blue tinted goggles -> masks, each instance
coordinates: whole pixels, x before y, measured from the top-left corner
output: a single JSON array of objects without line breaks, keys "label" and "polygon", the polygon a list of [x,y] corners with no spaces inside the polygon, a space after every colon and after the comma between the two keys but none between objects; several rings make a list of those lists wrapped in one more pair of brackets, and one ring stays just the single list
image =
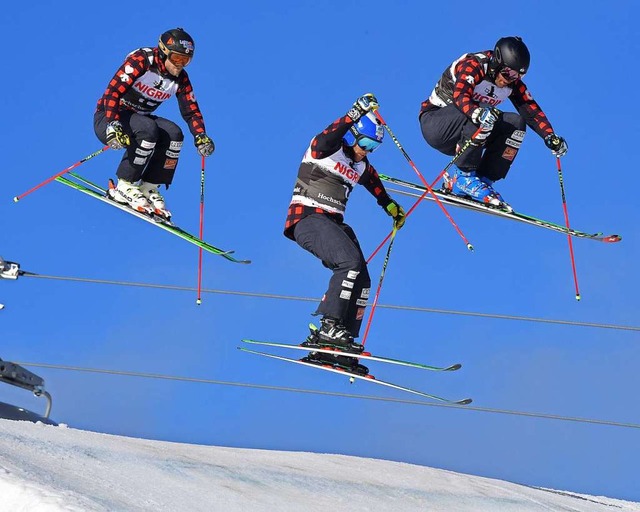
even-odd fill
[{"label": "blue tinted goggles", "polygon": [[369,152],[373,152],[380,146],[381,142],[360,134],[357,138],[357,145]]}]

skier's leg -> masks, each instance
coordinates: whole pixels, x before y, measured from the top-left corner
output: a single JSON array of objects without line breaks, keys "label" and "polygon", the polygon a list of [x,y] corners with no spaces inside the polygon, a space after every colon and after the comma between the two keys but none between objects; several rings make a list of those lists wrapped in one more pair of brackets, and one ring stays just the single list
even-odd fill
[{"label": "skier's leg", "polygon": [[520,115],[510,112],[504,112],[500,119],[495,125],[490,136],[487,141],[485,151],[477,171],[477,176],[486,178],[492,182],[505,178],[514,160],[517,155],[525,134],[526,128],[526,122]]},{"label": "skier's leg", "polygon": [[355,233],[351,227],[346,224],[341,225],[343,230],[349,237],[357,248],[358,248],[361,260],[360,265],[360,270],[353,281],[352,296],[344,320],[344,325],[354,338],[358,338],[360,333],[360,329],[364,316],[370,292],[371,282],[365,257],[361,249]]},{"label": "skier's leg", "polygon": [[164,184],[168,187],[172,182],[180,154],[183,145],[184,135],[180,127],[175,123],[161,117],[154,117],[158,130],[157,142],[154,153],[142,177],[145,182],[156,184]]},{"label": "skier's leg", "polygon": [[317,312],[322,315],[334,319],[339,323],[344,323],[352,298],[356,279],[366,266],[361,250],[339,224],[324,214],[316,214],[305,217],[297,223],[294,230],[294,237],[297,243],[306,250],[322,260],[324,265],[333,271],[328,288],[318,308]]},{"label": "skier's leg", "polygon": [[[454,156],[466,141],[470,139],[477,128],[466,115],[461,112],[452,104],[442,108],[434,108],[423,113],[420,118],[421,129],[424,138],[430,146],[447,155]],[[456,160],[456,166],[467,171],[474,171],[479,164],[482,156],[482,147],[470,147]]]}]

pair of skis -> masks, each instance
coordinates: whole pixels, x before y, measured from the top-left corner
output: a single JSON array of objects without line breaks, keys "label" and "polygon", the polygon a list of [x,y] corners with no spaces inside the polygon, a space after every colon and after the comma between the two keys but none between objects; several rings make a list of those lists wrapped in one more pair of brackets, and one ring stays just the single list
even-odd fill
[{"label": "pair of skis", "polygon": [[234,251],[225,251],[206,242],[177,226],[165,218],[158,215],[151,215],[143,213],[133,209],[126,205],[116,202],[108,196],[107,190],[103,188],[75,173],[67,173],[77,181],[75,181],[62,176],[55,177],[56,181],[85,194],[117,208],[179,237],[213,254],[218,255],[232,262],[246,264],[250,263],[250,260],[240,260],[233,257],[232,255]]},{"label": "pair of skis", "polygon": [[[590,233],[571,229],[567,230],[565,226],[514,211],[509,212],[504,210],[451,194],[442,190],[433,189],[434,193],[440,200],[443,204],[458,207],[464,208],[505,218],[541,227],[579,238],[588,239],[608,243],[613,243],[621,241],[622,237],[616,234],[612,235],[605,235],[601,232],[595,233]],[[414,197],[421,197],[422,193],[427,189],[424,186],[412,183],[407,181],[382,174],[379,174],[380,178],[384,181],[416,191],[415,193],[409,192],[405,190],[389,190],[391,191]],[[426,195],[423,199],[434,201],[436,200],[430,195]]]},{"label": "pair of skis", "polygon": [[[274,354],[250,349],[243,347],[237,347],[241,351],[296,364],[327,371],[349,377],[352,383],[356,378],[376,384],[406,392],[446,404],[457,405],[466,405],[472,402],[470,398],[459,400],[452,400],[375,378],[372,374],[365,375],[347,370],[329,363],[324,364],[309,362],[303,359],[295,359]],[[301,350],[308,352],[317,352],[335,355],[380,362],[438,372],[449,372],[459,370],[462,365],[456,364],[448,366],[434,366],[408,361],[374,355],[368,352],[364,352],[360,354],[349,353],[327,348],[311,348],[293,344],[277,343],[243,338],[242,343],[288,349]]]}]

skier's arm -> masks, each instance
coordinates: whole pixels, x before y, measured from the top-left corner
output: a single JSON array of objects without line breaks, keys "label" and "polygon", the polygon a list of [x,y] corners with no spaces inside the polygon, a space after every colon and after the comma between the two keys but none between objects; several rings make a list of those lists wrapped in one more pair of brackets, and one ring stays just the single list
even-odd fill
[{"label": "skier's arm", "polygon": [[377,202],[382,208],[386,208],[392,201],[385,188],[376,170],[367,159],[367,165],[365,170],[361,176],[358,183],[363,186],[376,198]]},{"label": "skier's arm", "polygon": [[104,109],[106,119],[110,122],[119,120],[119,112],[120,98],[129,90],[136,79],[146,72],[149,66],[148,58],[145,51],[141,49],[130,54],[125,61],[117,71],[109,83],[102,100],[102,105]]},{"label": "skier's arm", "polygon": [[453,90],[453,103],[462,113],[471,118],[474,111],[479,108],[479,104],[473,100],[473,93],[475,85],[481,82],[485,74],[483,69],[479,61],[472,56],[462,60],[456,65],[455,72],[455,80]]},{"label": "skier's arm", "polygon": [[529,126],[543,139],[554,132],[550,123],[545,114],[529,92],[526,85],[520,80],[517,80],[514,85],[513,91],[509,97],[512,103]]},{"label": "skier's arm", "polygon": [[342,139],[354,122],[350,116],[346,115],[335,121],[319,134],[314,137],[311,144],[312,158],[319,159],[329,156],[339,150],[342,144]]},{"label": "skier's arm", "polygon": [[181,115],[187,124],[191,133],[194,137],[205,132],[205,127],[203,117],[195,97],[191,83],[187,73],[183,71],[179,82],[179,86],[176,95],[178,102]]},{"label": "skier's arm", "polygon": [[367,166],[358,183],[364,186],[377,200],[377,202],[385,211],[389,215],[394,218],[394,225],[396,229],[402,228],[405,222],[406,215],[401,205],[391,198],[388,194],[375,168],[367,161]]}]

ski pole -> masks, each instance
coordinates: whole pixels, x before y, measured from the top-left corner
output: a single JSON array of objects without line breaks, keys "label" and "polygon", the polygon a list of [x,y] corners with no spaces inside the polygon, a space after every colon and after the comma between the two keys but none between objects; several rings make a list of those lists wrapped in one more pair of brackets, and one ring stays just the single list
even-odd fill
[{"label": "ski pole", "polygon": [[455,222],[438,197],[433,192],[432,188],[417,168],[407,153],[404,149],[395,135],[382,117],[378,110],[373,110],[376,116],[385,128],[398,148],[402,153],[410,165],[414,170],[427,189],[428,192],[432,194],[436,202],[442,210],[453,226],[465,243],[468,250],[473,251],[473,245],[468,240]]},{"label": "ski pole", "polygon": [[575,297],[578,302],[582,299],[579,291],[577,275],[573,248],[571,236],[569,233],[570,228],[567,205],[566,201],[563,178],[561,166],[559,157],[556,157],[557,168],[561,193],[563,207],[566,227],[567,229],[567,235],[571,262],[576,294]]},{"label": "ski pole", "polygon": [[[199,234],[200,240],[203,240],[204,207],[205,172],[205,157],[202,155],[201,169],[200,192],[200,221]],[[201,246],[199,249],[198,276],[197,289],[197,297],[196,304],[201,305],[201,293],[202,271],[202,262],[203,250]]]},{"label": "ski pole", "polygon": [[397,231],[394,223],[394,227],[391,234],[391,238],[386,254],[383,264],[375,296],[372,304],[371,309],[363,337],[362,345],[364,346],[366,342],[372,320],[374,315],[378,300],[390,255]]},{"label": "ski pole", "polygon": [[51,177],[22,194],[13,198],[13,202],[17,202],[24,197],[29,194],[59,177],[75,168],[79,166],[90,159],[100,154],[111,147],[107,145],[95,152],[91,154],[67,168]]},{"label": "ski pole", "polygon": [[[481,131],[482,127],[480,127],[472,136],[471,138],[464,143],[460,149],[452,159],[445,167],[431,185],[431,189],[435,186],[440,179],[445,176],[448,170],[471,145],[473,140],[477,134]],[[426,196],[429,192],[434,193],[427,186],[426,190],[406,213],[406,217],[408,217],[418,205]],[[367,263],[369,263],[392,235],[391,231],[367,259]],[[473,245],[469,244],[468,249],[472,251],[474,250]],[[438,200],[437,196],[433,196]]]}]

